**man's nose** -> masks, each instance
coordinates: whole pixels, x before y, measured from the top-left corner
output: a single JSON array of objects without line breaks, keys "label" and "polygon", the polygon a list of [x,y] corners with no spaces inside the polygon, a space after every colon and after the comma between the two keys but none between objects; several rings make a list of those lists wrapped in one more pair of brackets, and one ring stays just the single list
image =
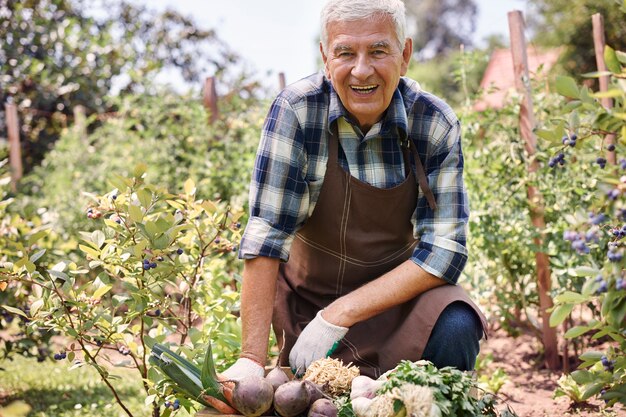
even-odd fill
[{"label": "man's nose", "polygon": [[353,68],[352,69],[352,74],[355,78],[363,80],[370,76],[374,72],[373,67],[371,63],[370,57],[366,54],[358,54],[355,59]]}]

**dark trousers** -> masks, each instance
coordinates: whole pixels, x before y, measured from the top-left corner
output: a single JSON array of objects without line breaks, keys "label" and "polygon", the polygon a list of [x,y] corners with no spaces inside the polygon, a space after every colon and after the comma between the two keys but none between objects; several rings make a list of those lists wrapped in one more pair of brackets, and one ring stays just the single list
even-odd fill
[{"label": "dark trousers", "polygon": [[421,359],[430,361],[439,368],[447,366],[452,366],[464,371],[469,371],[474,369],[476,358],[479,352],[479,341],[483,334],[482,325],[476,313],[466,304],[462,302],[456,302],[447,306],[441,314],[434,326]]}]

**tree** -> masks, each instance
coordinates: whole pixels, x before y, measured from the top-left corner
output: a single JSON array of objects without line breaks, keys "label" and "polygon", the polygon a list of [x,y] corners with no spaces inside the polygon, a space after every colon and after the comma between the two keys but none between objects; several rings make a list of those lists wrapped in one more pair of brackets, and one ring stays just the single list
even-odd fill
[{"label": "tree", "polygon": [[597,70],[592,33],[592,23],[591,18],[593,14],[600,13],[604,19],[606,43],[618,50],[626,50],[626,26],[624,22],[625,15],[620,9],[621,0],[530,0],[531,10],[530,14],[529,25],[535,35],[533,39],[536,44],[551,47],[564,47],[561,63],[567,72],[576,76]]},{"label": "tree", "polygon": [[414,50],[418,59],[430,58],[436,55],[446,54],[451,51],[457,50],[461,44],[468,46],[472,45],[471,36],[474,31],[478,8],[473,0],[404,0],[407,12],[407,20],[413,34]]},{"label": "tree", "polygon": [[[158,13],[124,0],[101,2],[97,0],[0,0],[0,74],[0,102],[11,100],[18,104],[26,165],[30,168],[38,162],[72,115],[72,107],[81,104],[88,114],[113,111],[105,97],[115,89],[124,92],[141,90],[143,81],[166,68],[175,69],[186,81],[195,82],[208,74],[222,75],[228,66],[239,59],[218,37],[214,31],[198,29],[190,19],[170,10]],[[0,137],[6,137],[4,126],[0,126]]]}]

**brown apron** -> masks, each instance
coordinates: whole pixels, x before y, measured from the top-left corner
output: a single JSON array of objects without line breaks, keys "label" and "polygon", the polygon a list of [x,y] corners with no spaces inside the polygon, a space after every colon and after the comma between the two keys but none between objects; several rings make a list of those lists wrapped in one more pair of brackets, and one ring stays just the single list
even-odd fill
[{"label": "brown apron", "polygon": [[[339,297],[386,273],[410,258],[417,243],[413,235],[412,216],[416,207],[418,190],[416,178],[412,175],[408,148],[402,147],[407,178],[402,183],[389,189],[376,188],[353,177],[338,164],[339,139],[335,122],[330,136],[327,167],[321,191],[312,215],[296,235],[291,249],[289,261],[280,266],[272,325],[281,346],[283,330],[286,342],[281,357],[281,365],[288,366],[289,353],[300,333],[319,311]],[[331,357],[341,359],[345,364],[352,363],[360,368],[361,373],[375,378],[396,366],[401,359],[415,361],[420,359],[437,318],[446,306],[455,301],[467,302],[476,312],[486,330],[486,319],[460,286],[445,285],[430,290],[407,302],[351,327]],[[414,149],[418,175],[422,174],[421,184],[425,184],[425,175]]]}]

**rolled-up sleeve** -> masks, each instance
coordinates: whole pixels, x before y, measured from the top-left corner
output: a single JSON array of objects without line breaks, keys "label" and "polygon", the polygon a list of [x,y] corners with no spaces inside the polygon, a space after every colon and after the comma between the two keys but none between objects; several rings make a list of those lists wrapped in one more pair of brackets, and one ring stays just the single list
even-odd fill
[{"label": "rolled-up sleeve", "polygon": [[265,256],[287,261],[295,232],[305,221],[309,206],[308,187],[304,172],[306,161],[304,150],[302,129],[297,114],[287,100],[279,96],[272,104],[265,121],[252,175],[249,194],[250,218],[241,240],[239,252],[239,257],[243,259]]},{"label": "rolled-up sleeve", "polygon": [[464,163],[461,145],[460,125],[456,117],[452,121],[434,120],[430,128],[430,141],[428,154],[425,166],[428,182],[437,202],[437,210],[431,210],[422,192],[420,194],[414,219],[415,233],[419,240],[412,256],[414,262],[428,272],[455,285],[467,261],[466,236],[467,224],[469,216],[469,203],[463,180],[463,167]]}]

